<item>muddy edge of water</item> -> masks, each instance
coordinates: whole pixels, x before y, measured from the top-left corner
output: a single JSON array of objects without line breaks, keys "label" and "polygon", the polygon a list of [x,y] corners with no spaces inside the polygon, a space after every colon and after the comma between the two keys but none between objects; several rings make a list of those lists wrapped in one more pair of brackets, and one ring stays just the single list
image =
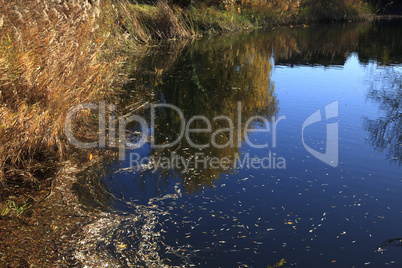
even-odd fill
[{"label": "muddy edge of water", "polygon": [[[132,205],[133,212],[122,214],[112,212],[108,213],[100,209],[84,205],[73,187],[86,182],[78,175],[86,169],[96,169],[97,165],[105,161],[105,157],[99,157],[88,165],[79,166],[70,161],[64,162],[61,168],[54,177],[50,178],[52,183],[42,199],[34,203],[27,212],[23,213],[19,216],[0,217],[0,267],[9,267],[114,267],[122,265],[134,265],[134,263],[125,263],[125,255],[121,253],[127,247],[117,230],[123,226],[130,226],[135,230],[130,236],[137,242],[130,259],[141,266],[152,267],[166,267],[158,253],[160,233],[154,230],[158,223],[158,216],[166,214],[151,201],[146,205]],[[157,199],[176,199],[179,195],[171,194]],[[168,247],[164,251],[176,254],[175,249]]]},{"label": "muddy edge of water", "polygon": [[[47,189],[41,190],[38,194],[33,196],[35,200],[30,208],[19,216],[14,215],[10,216],[4,216],[0,218],[0,266],[5,267],[40,267],[71,266],[80,265],[80,261],[77,260],[76,255],[80,248],[78,243],[84,237],[88,237],[86,232],[91,231],[83,226],[89,226],[101,219],[108,219],[109,223],[104,224],[103,228],[109,228],[116,220],[109,214],[95,210],[90,211],[84,208],[80,203],[76,194],[72,188],[73,184],[77,182],[77,174],[84,169],[69,161],[62,164],[62,167],[52,179],[51,186]],[[102,161],[101,158],[96,161]]]}]

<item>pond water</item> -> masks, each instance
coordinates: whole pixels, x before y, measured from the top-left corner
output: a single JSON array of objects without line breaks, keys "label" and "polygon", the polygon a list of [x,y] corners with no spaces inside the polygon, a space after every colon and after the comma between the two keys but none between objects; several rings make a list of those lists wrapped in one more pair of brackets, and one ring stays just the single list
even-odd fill
[{"label": "pond water", "polygon": [[[284,259],[283,267],[402,267],[402,249],[400,240],[388,240],[402,237],[402,20],[368,23],[330,24],[279,28],[243,34],[207,38],[185,42],[172,42],[150,50],[136,65],[121,101],[123,105],[138,104],[133,96],[140,95],[149,104],[130,112],[145,118],[150,134],[146,142],[138,148],[125,150],[121,156],[124,160],[114,159],[106,162],[96,170],[88,171],[83,176],[94,185],[92,193],[79,189],[83,201],[121,215],[136,214],[135,206],[153,204],[148,208],[166,212],[155,215],[154,232],[160,232],[158,253],[168,265],[194,265],[198,267],[264,267],[277,265]],[[110,250],[122,265],[131,265],[139,239],[132,236],[135,225],[123,221],[114,235],[125,245],[123,250]],[[131,137],[133,143],[144,130],[133,122],[126,127],[138,134]],[[185,127],[199,131],[185,133]]]}]

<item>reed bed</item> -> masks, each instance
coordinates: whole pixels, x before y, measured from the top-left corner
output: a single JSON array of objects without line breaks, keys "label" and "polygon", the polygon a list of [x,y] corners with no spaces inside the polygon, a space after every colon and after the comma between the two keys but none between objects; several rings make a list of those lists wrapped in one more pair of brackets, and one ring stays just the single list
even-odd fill
[{"label": "reed bed", "polygon": [[113,79],[113,62],[101,62],[99,56],[108,34],[101,32],[97,23],[100,13],[99,2],[95,1],[92,6],[84,1],[67,1],[62,4],[57,1],[37,1],[16,1],[0,2],[1,25],[0,30],[0,181],[3,186],[7,186],[6,179],[36,181],[35,172],[41,170],[47,165],[53,166],[54,162],[64,158],[68,146],[63,131],[65,117],[69,109],[76,104],[103,97],[109,93],[109,87]]}]

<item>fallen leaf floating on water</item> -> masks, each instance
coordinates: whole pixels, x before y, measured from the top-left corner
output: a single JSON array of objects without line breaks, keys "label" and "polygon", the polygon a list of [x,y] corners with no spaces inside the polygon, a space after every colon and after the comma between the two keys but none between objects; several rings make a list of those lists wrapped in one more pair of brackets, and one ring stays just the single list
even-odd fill
[{"label": "fallen leaf floating on water", "polygon": [[116,245],[116,248],[120,250],[126,249],[127,247],[127,245],[125,244],[120,244]]},{"label": "fallen leaf floating on water", "polygon": [[269,265],[267,265],[267,268],[272,268],[281,267],[286,263],[285,259],[282,259],[274,265],[273,266]]}]

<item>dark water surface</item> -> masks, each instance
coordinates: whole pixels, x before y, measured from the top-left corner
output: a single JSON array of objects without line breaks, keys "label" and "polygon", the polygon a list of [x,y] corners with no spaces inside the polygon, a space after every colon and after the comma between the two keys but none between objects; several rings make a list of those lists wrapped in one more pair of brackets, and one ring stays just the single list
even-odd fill
[{"label": "dark water surface", "polygon": [[[133,71],[133,79],[126,85],[127,95],[144,94],[149,103],[165,103],[174,105],[182,111],[187,123],[192,116],[201,115],[211,121],[211,131],[189,134],[193,143],[210,145],[204,148],[195,148],[184,138],[171,148],[153,148],[148,142],[136,150],[126,150],[125,161],[113,160],[94,173],[99,185],[114,195],[103,198],[97,197],[100,203],[116,213],[135,213],[132,204],[148,204],[150,199],[176,193],[177,198],[156,199],[153,204],[170,214],[158,215],[156,231],[161,231],[161,243],[177,248],[182,254],[167,254],[162,245],[159,253],[167,264],[192,264],[198,267],[266,267],[285,259],[284,267],[402,267],[402,247],[386,245],[380,250],[379,246],[387,239],[402,238],[402,22],[396,20],[371,23],[314,25],[307,27],[282,28],[241,35],[208,38],[186,43],[171,43],[151,51],[140,63],[141,69]],[[154,120],[152,140],[158,144],[173,142],[181,132],[180,117],[174,110],[158,107]],[[130,225],[124,224],[120,231],[128,245],[126,252],[115,253],[119,259],[129,258],[135,239],[129,239]],[[207,158],[227,159],[229,166],[197,165],[195,159]],[[191,160],[188,169],[179,164],[172,168],[157,163],[158,159],[173,159]],[[322,119],[303,128],[303,124],[315,111]],[[149,160],[131,169],[129,156]],[[144,117],[150,126],[150,108],[145,108],[137,113]],[[253,116],[259,116],[260,120],[254,120],[245,135],[246,121]],[[190,127],[207,128],[205,121],[196,120]],[[251,159],[264,159],[263,166],[250,164]],[[275,147],[273,121],[282,118],[277,124]],[[233,135],[228,131],[214,132],[231,127],[229,120],[233,123]],[[215,148],[211,143],[212,137],[222,148]],[[233,138],[235,146],[224,146]],[[225,116],[226,119],[212,120],[215,116]],[[267,149],[254,147],[268,143]],[[271,132],[257,131],[266,129],[267,122]],[[128,98],[122,101],[132,105],[132,100]],[[328,161],[322,161],[327,152]],[[318,158],[311,154],[314,149]]]}]

